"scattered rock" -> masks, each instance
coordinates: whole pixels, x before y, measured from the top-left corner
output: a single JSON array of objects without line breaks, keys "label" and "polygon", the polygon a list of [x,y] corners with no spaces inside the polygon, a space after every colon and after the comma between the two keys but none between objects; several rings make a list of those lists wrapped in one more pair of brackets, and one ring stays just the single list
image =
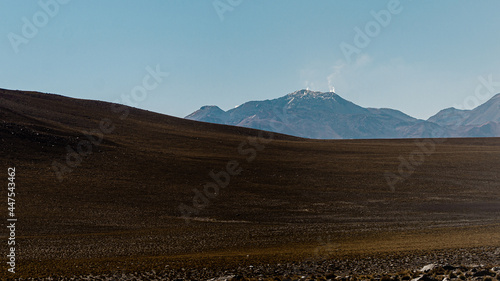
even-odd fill
[{"label": "scattered rock", "polygon": [[426,273],[434,269],[437,265],[435,264],[429,264],[425,266],[420,269],[421,272],[425,272]]},{"label": "scattered rock", "polygon": [[437,280],[428,275],[423,275],[417,278],[411,280],[413,281],[437,281]]},{"label": "scattered rock", "polygon": [[[64,277],[52,276],[53,280],[123,280],[127,281],[138,280],[173,280],[177,281],[200,280],[220,281],[267,280],[277,281],[324,280],[336,281],[344,280],[348,281],[359,280],[378,280],[433,281],[440,280],[445,281],[480,280],[500,280],[500,266],[496,257],[486,255],[481,258],[480,254],[488,252],[481,248],[477,248],[477,251],[466,250],[468,254],[464,255],[465,250],[452,254],[446,252],[425,257],[420,255],[372,257],[349,259],[327,259],[319,261],[306,260],[302,261],[259,264],[255,262],[251,265],[242,265],[236,268],[223,268],[204,266],[197,268],[173,268],[167,265],[161,270],[157,270],[134,272],[118,272],[107,274],[84,274],[80,276]],[[43,278],[29,278],[16,280],[52,280],[48,277]],[[430,260],[434,262],[417,270],[423,262]],[[466,255],[467,260],[462,259]]]}]

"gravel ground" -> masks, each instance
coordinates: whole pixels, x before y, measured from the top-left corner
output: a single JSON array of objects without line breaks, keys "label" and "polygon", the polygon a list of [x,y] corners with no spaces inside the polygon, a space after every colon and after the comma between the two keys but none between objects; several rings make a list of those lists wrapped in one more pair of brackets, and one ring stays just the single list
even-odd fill
[{"label": "gravel ground", "polygon": [[170,268],[170,265],[166,265],[164,270],[157,271],[153,270],[141,272],[118,272],[102,275],[85,275],[69,277],[58,277],[18,279],[19,280],[180,280],[210,280],[214,281],[233,280],[424,280],[500,280],[500,248],[490,247],[479,247],[466,249],[444,250],[429,252],[421,252],[390,254],[379,256],[354,257],[338,259],[311,258],[300,262],[253,265],[228,269],[216,268]]}]

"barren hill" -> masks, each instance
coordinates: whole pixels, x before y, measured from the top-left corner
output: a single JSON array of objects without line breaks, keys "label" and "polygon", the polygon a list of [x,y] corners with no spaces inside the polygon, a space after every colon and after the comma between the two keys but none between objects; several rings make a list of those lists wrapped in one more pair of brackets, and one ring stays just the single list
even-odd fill
[{"label": "barren hill", "polygon": [[[57,95],[0,89],[0,162],[4,170],[14,165],[16,169],[16,210],[18,218],[19,272],[25,276],[147,269],[185,264],[195,267],[210,266],[197,261],[210,256],[229,257],[244,264],[290,259],[313,253],[318,239],[328,239],[337,245],[334,253],[339,255],[481,246],[499,246],[500,196],[497,168],[500,164],[500,138],[399,140],[309,140],[244,128],[186,120],[106,102],[74,99]],[[234,257],[248,257],[247,262]]]}]

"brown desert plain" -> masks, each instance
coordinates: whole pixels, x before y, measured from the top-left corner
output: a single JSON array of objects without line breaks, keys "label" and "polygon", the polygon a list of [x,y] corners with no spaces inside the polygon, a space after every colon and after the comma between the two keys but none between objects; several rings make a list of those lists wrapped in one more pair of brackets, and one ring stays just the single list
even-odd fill
[{"label": "brown desert plain", "polygon": [[[407,280],[500,279],[500,138],[365,140],[310,140],[244,128],[192,121],[111,103],[70,98],[58,95],[0,89],[0,161],[3,172],[1,195],[3,199],[2,264],[1,279],[29,280],[34,278],[125,280],[307,280]],[[16,168],[16,274],[7,271],[7,188],[9,167]],[[389,174],[391,180],[399,179],[392,186],[386,181]],[[427,270],[421,268],[429,264],[435,264]]]}]

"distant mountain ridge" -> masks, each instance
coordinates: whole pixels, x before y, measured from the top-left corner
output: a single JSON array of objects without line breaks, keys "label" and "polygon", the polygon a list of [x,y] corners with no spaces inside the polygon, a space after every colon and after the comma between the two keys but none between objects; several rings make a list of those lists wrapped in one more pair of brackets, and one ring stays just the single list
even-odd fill
[{"label": "distant mountain ridge", "polygon": [[321,92],[306,90],[300,90],[276,99],[260,101],[250,101],[230,110],[225,111],[216,106],[205,106],[185,117],[186,119],[265,130],[306,138],[321,139],[359,139],[402,138],[455,137],[500,137],[500,93],[482,105],[472,110],[461,110],[453,108],[444,109],[427,120],[416,119],[398,110],[386,108],[364,108],[344,99],[334,92]]}]

